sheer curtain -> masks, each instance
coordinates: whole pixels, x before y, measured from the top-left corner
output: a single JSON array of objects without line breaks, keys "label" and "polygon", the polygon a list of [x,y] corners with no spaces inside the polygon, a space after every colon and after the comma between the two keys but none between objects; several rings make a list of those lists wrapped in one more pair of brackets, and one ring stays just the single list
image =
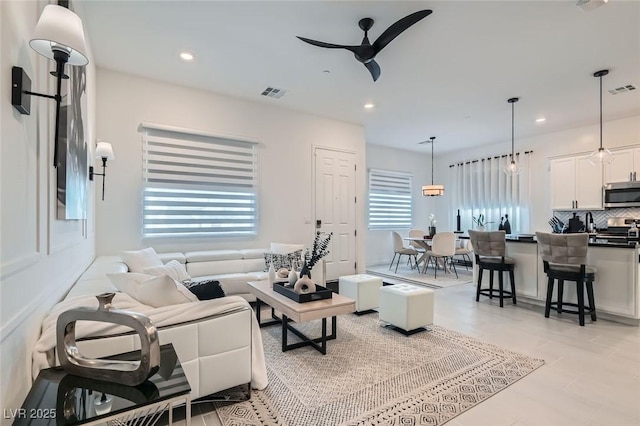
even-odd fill
[{"label": "sheer curtain", "polygon": [[530,162],[532,151],[528,151],[523,154],[517,153],[516,160],[522,169],[517,176],[509,176],[503,170],[510,164],[510,155],[505,155],[458,163],[450,166],[451,198],[451,208],[453,212],[460,210],[461,222],[461,231],[475,228],[472,218],[483,214],[486,222],[493,222],[486,225],[486,230],[497,230],[501,219],[508,215],[512,233],[524,233],[529,231],[530,225]]}]

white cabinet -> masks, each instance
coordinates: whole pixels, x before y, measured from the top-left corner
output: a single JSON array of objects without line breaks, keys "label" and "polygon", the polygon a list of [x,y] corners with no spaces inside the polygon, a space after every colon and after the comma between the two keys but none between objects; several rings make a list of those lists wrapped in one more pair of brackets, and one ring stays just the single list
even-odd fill
[{"label": "white cabinet", "polygon": [[632,179],[640,179],[640,160],[640,147],[617,150],[613,150],[612,152],[614,156],[612,162],[605,166],[605,183],[624,182],[628,182],[630,179],[630,174],[634,174]]},{"label": "white cabinet", "polygon": [[550,163],[551,189],[551,207],[555,210],[575,210],[579,209],[590,210],[603,209],[602,193],[603,181],[603,172],[602,165],[592,165],[588,159],[588,155],[576,156],[552,159]]}]

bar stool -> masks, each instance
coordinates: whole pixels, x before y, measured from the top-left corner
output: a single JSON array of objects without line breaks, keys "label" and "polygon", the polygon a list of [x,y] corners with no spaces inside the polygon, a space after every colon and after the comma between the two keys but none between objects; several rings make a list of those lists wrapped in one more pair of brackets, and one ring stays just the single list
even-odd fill
[{"label": "bar stool", "polygon": [[[586,265],[586,260],[588,248],[588,233],[566,234],[556,234],[536,232],[539,251],[543,260],[544,270],[548,277],[548,283],[544,317],[549,318],[551,307],[555,306],[559,314],[565,312],[579,315],[579,326],[584,326],[585,313],[590,314],[592,321],[596,321],[596,315],[593,282],[595,278],[596,268]],[[564,281],[576,281],[577,304],[573,303],[563,302]],[[552,302],[554,284],[556,278],[558,282],[557,302]],[[585,305],[584,296],[585,286],[589,305]],[[565,306],[574,307],[578,310],[566,310]]]},{"label": "bar stool", "polygon": [[[516,304],[516,298],[514,274],[515,260],[505,256],[506,250],[506,246],[505,231],[495,231],[485,232],[470,230],[468,232],[474,252],[476,263],[478,266],[478,278],[476,296],[476,301],[478,301],[481,294],[492,299],[496,295],[500,300],[500,307],[503,307],[503,298],[506,296],[512,299],[513,304]],[[481,288],[483,273],[485,269],[490,271],[490,288]],[[503,272],[509,272],[510,280],[510,291],[504,290]],[[498,271],[499,287],[497,290],[493,288],[494,275],[494,271]]]}]

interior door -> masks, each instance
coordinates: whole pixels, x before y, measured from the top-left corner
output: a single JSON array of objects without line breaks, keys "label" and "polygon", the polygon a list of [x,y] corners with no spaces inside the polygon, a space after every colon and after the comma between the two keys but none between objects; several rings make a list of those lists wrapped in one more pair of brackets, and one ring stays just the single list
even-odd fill
[{"label": "interior door", "polygon": [[326,280],[334,280],[341,276],[354,274],[356,270],[356,232],[355,163],[355,153],[320,148],[316,148],[314,152],[315,170],[315,222],[320,224],[319,230],[326,233],[333,232],[333,236],[329,248],[330,252],[326,259]]}]

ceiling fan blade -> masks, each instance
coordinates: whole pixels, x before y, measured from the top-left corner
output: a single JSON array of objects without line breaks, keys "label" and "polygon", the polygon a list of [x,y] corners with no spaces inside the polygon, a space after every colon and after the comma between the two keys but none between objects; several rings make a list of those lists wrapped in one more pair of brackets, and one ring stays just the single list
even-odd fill
[{"label": "ceiling fan blade", "polygon": [[354,53],[358,53],[360,46],[338,45],[310,39],[298,36],[296,37],[305,42],[312,45],[325,48],[340,49],[345,49],[350,51]]},{"label": "ceiling fan blade", "polygon": [[432,13],[432,10],[422,10],[413,13],[399,20],[392,25],[379,36],[373,44],[375,52],[377,53],[381,50],[399,35],[411,26]]},{"label": "ceiling fan blade", "polygon": [[375,83],[379,77],[381,73],[381,71],[380,67],[375,60],[372,60],[364,64],[365,66],[370,72]]}]

